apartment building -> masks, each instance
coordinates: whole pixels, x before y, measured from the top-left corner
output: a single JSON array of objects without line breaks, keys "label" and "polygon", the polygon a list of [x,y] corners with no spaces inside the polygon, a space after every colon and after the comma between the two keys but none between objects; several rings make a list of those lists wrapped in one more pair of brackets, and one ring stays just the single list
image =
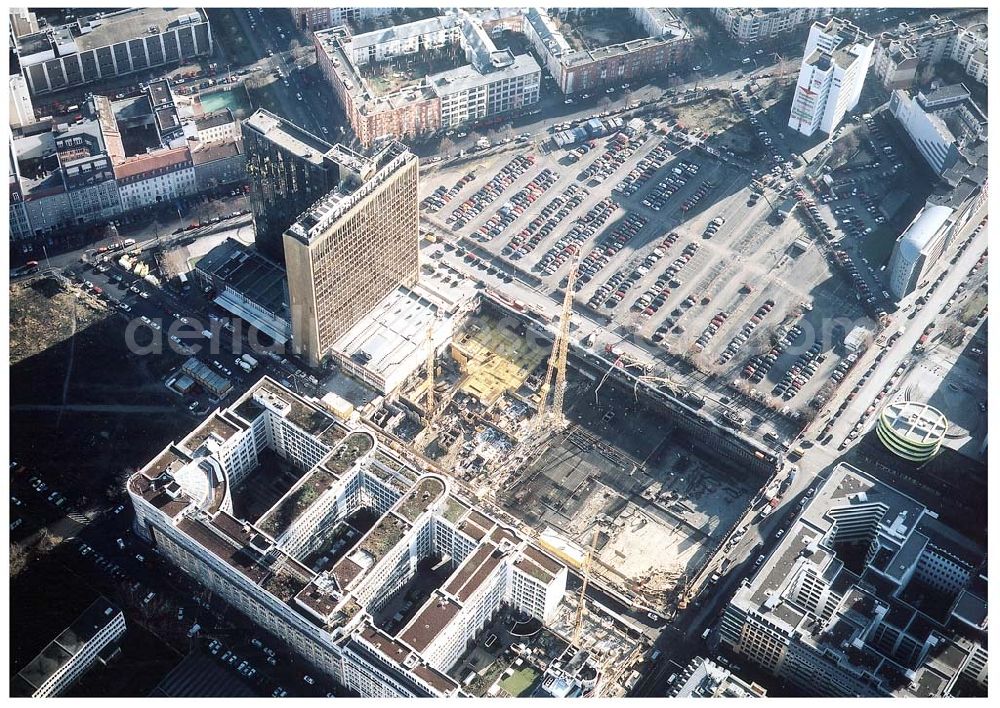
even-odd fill
[{"label": "apartment building", "polygon": [[564,94],[570,94],[618,85],[688,63],[693,45],[693,36],[681,18],[670,9],[631,7],[629,11],[633,19],[649,36],[622,43],[591,49],[574,49],[553,23],[546,8],[532,8],[528,10],[523,23],[525,35]]},{"label": "apartment building", "polygon": [[337,145],[327,157],[338,166],[339,184],[300,216],[284,233],[284,252],[289,284],[294,352],[316,366],[331,356],[334,343],[357,322],[367,315],[382,299],[399,286],[411,286],[418,280],[418,159],[400,143],[392,142],[369,160]]},{"label": "apartment building", "polygon": [[366,7],[349,7],[327,8],[320,7],[288,8],[297,27],[308,33],[337,26],[344,25],[349,22],[353,24],[389,15],[395,12],[398,8],[383,6],[368,6]]},{"label": "apartment building", "polygon": [[306,209],[337,186],[340,180],[340,170],[336,162],[330,155],[333,146],[293,124],[264,109],[259,109],[241,125],[250,191],[250,202],[256,230],[256,242],[259,250],[277,263],[285,263],[283,234]]},{"label": "apartment building", "polygon": [[190,149],[187,146],[156,151],[147,155],[131,157],[114,167],[114,172],[121,195],[122,209],[129,211],[171,202],[197,193],[197,184],[194,165]]},{"label": "apartment building", "polygon": [[120,187],[113,169],[112,148],[107,141],[98,121],[89,118],[76,123],[52,126],[38,125],[38,132],[26,131],[11,139],[11,165],[10,176],[12,219],[12,236],[19,240],[40,236],[51,231],[113,218],[121,213],[123,207]]},{"label": "apartment building", "polygon": [[[986,589],[985,550],[941,523],[937,515],[918,502],[843,462],[832,471],[761,567],[740,586],[724,612],[719,629],[722,643],[768,672],[816,696],[905,696],[936,697],[986,694]],[[933,595],[933,604],[922,600]]]},{"label": "apartment building", "polygon": [[932,14],[927,21],[914,24],[900,23],[896,30],[882,33],[878,38],[874,53],[874,72],[885,89],[890,90],[912,87],[921,76],[929,72],[943,60],[950,59],[960,64],[970,78],[984,84],[988,84],[988,37],[984,25],[966,28],[949,19]]},{"label": "apartment building", "polygon": [[[463,11],[451,11],[442,15],[373,32],[351,36],[346,27],[335,27],[314,33],[318,64],[342,105],[360,142],[367,147],[385,137],[411,137],[520,110],[538,102],[542,70],[529,54],[514,55],[509,49],[498,49],[479,16]],[[411,84],[386,91],[377,89],[365,75],[371,66],[422,53],[441,52],[451,47],[463,50],[465,61],[452,69],[429,75]]]},{"label": "apartment building", "polygon": [[12,697],[46,698],[60,696],[75,684],[95,663],[102,662],[109,656],[126,629],[125,619],[122,610],[102,596],[91,604],[72,624],[54,639],[28,664],[12,677],[10,689]]},{"label": "apartment building", "polygon": [[68,24],[18,36],[16,49],[22,73],[34,96],[81,86],[98,81],[104,81],[136,72],[211,55],[214,50],[211,29],[205,11],[191,8],[128,8],[84,16]]},{"label": "apartment building", "polygon": [[817,130],[831,134],[847,112],[853,109],[858,103],[872,56],[874,41],[849,21],[838,18],[832,18],[824,23],[813,23],[806,45],[790,112],[789,127],[807,136],[813,135]]},{"label": "apartment building", "polygon": [[807,23],[831,16],[835,12],[835,8],[823,7],[736,8],[717,7],[712,10],[713,15],[729,36],[742,44],[770,41]]},{"label": "apartment building", "polygon": [[247,182],[246,165],[246,157],[241,140],[228,140],[201,144],[191,153],[197,191],[211,191],[225,185],[242,184]]},{"label": "apartment building", "polygon": [[[460,685],[446,674],[501,606],[521,607],[545,623],[565,592],[568,569],[455,494],[449,479],[419,469],[390,450],[376,433],[362,426],[349,428],[329,415],[317,401],[303,398],[266,377],[228,408],[216,411],[182,441],[173,443],[127,482],[136,514],[137,531],[155,542],[165,557],[287,644],[317,671],[365,697],[459,696]],[[428,562],[439,570],[441,582],[420,597],[401,591]],[[295,473],[295,481],[262,498],[259,481],[271,481],[279,465]],[[373,519],[359,534],[347,521],[363,510]],[[249,509],[248,499],[267,500],[249,518],[235,515],[234,509]],[[529,590],[513,579],[528,580]]]}]

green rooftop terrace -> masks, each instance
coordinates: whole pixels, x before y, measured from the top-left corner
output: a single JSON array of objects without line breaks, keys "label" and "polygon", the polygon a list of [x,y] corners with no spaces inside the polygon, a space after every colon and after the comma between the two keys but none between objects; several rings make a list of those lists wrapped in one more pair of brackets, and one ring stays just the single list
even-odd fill
[{"label": "green rooftop terrace", "polygon": [[371,556],[375,564],[392,548],[399,542],[410,528],[410,524],[399,517],[392,514],[385,514],[364,539],[358,548]]},{"label": "green rooftop terrace", "polygon": [[332,487],[336,483],[336,478],[324,470],[317,468],[305,478],[303,482],[281,500],[278,504],[261,522],[259,526],[261,530],[276,538],[289,528],[296,519],[318,499],[320,495]]},{"label": "green rooftop terrace", "polygon": [[397,503],[396,512],[412,523],[431,506],[438,501],[445,492],[445,485],[439,478],[431,476],[425,476]]},{"label": "green rooftop terrace", "polygon": [[287,418],[288,421],[294,424],[310,435],[318,435],[332,425],[333,419],[329,416],[301,402],[300,400],[294,398],[289,400],[290,408]]},{"label": "green rooftop terrace", "polygon": [[370,433],[363,432],[354,432],[347,436],[340,445],[331,454],[327,459],[325,465],[333,472],[342,474],[351,468],[358,459],[369,452],[374,446],[374,440]]}]

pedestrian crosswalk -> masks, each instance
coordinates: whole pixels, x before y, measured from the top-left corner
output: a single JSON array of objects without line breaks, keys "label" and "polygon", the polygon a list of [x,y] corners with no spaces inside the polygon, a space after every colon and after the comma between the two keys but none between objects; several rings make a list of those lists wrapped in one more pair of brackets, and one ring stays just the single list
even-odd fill
[{"label": "pedestrian crosswalk", "polygon": [[93,520],[85,515],[79,512],[71,511],[67,513],[68,518],[81,525],[86,526]]}]

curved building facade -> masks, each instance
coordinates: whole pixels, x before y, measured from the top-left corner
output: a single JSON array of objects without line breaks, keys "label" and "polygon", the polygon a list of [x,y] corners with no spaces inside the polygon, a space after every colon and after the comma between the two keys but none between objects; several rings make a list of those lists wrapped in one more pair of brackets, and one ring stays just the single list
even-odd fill
[{"label": "curved building facade", "polygon": [[946,245],[952,224],[951,218],[954,210],[949,207],[927,203],[897,240],[889,264],[889,290],[898,301],[913,291],[926,269],[932,266]]},{"label": "curved building facade", "polygon": [[948,421],[941,412],[929,405],[910,401],[887,404],[880,413],[876,428],[876,432],[880,440],[890,451],[907,460],[914,462],[924,462],[936,455],[948,429]]}]

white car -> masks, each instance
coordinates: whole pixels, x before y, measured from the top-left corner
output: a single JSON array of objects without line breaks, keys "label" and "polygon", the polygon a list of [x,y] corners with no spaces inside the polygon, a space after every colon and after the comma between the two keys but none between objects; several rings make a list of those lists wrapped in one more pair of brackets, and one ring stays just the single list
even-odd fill
[{"label": "white car", "polygon": [[699,65],[693,67],[693,71],[701,71],[702,69],[703,68]]}]

